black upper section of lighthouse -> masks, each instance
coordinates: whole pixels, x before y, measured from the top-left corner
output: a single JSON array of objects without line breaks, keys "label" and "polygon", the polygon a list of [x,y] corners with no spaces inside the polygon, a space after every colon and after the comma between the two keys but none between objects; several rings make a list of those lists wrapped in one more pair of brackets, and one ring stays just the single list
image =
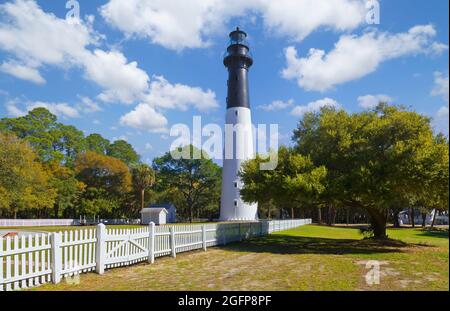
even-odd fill
[{"label": "black upper section of lighthouse", "polygon": [[223,61],[229,72],[228,85],[227,108],[240,107],[250,108],[249,98],[248,77],[248,69],[252,66],[253,61],[248,44],[246,40],[247,34],[238,28],[229,34],[230,42]]}]

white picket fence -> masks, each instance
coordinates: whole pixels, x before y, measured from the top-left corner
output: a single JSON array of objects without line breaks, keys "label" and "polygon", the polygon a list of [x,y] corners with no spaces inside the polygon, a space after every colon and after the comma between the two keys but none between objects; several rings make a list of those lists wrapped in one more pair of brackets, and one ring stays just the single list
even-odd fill
[{"label": "white picket fence", "polygon": [[79,225],[79,220],[75,219],[0,219],[0,227],[21,227],[26,226],[30,227],[49,226],[66,226]]},{"label": "white picket fence", "polygon": [[[3,227],[24,227],[61,226],[73,226],[82,224],[83,219],[0,219],[0,229]],[[100,222],[109,225],[139,225],[142,221],[139,219],[87,219],[87,223],[96,223]]]},{"label": "white picket fence", "polygon": [[292,220],[280,220],[245,223],[236,223],[193,225],[175,225],[155,226],[152,222],[149,226],[131,229],[106,228],[102,223],[94,229],[84,229],[52,233],[15,237],[0,238],[0,291],[18,290],[40,285],[48,282],[59,283],[62,278],[95,270],[98,274],[103,274],[106,269],[129,265],[145,261],[153,263],[156,257],[167,256],[176,257],[177,253],[186,252],[198,249],[206,251],[208,247],[216,246],[264,235],[297,227],[311,223],[311,219],[296,219]]}]

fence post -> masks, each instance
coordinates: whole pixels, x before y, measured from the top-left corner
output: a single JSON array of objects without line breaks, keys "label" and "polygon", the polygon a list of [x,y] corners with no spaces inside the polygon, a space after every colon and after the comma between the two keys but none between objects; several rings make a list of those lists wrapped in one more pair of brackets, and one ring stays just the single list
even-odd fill
[{"label": "fence post", "polygon": [[150,222],[149,227],[149,234],[148,249],[149,255],[148,262],[152,264],[154,263],[155,255],[155,224],[154,222]]},{"label": "fence post", "polygon": [[103,274],[105,269],[106,246],[106,228],[104,224],[101,223],[97,225],[96,232],[96,272],[99,274]]},{"label": "fence post", "polygon": [[207,238],[206,231],[206,226],[204,225],[202,225],[202,234],[203,250],[206,251],[207,249],[207,241],[206,236]]},{"label": "fence post", "polygon": [[52,276],[52,280],[54,284],[58,284],[61,280],[62,262],[62,252],[61,245],[62,241],[61,237],[61,233],[54,232],[51,236],[51,249],[52,247],[51,254]]},{"label": "fence post", "polygon": [[172,257],[175,258],[176,258],[176,250],[175,233],[174,226],[170,226],[169,231],[170,229],[170,244],[172,253]]}]

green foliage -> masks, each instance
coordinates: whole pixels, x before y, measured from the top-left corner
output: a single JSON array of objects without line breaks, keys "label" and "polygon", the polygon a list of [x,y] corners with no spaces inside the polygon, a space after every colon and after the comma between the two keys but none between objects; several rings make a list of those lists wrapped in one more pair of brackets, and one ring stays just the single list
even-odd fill
[{"label": "green foliage", "polygon": [[127,211],[119,208],[126,206],[127,195],[131,189],[131,175],[128,166],[118,159],[89,151],[79,155],[75,162],[75,170],[77,179],[86,185],[86,192],[81,201],[81,211],[89,215],[101,213],[105,216],[112,216],[119,217],[127,215]]},{"label": "green foliage", "polygon": [[[2,137],[5,143],[14,135],[15,144],[9,144],[8,148],[2,148],[2,167],[3,173],[0,177],[0,210],[7,215],[15,215],[19,212],[22,217],[78,217],[81,212],[91,216],[102,214],[102,217],[128,216],[137,217],[135,200],[141,195],[131,191],[131,176],[128,165],[139,165],[139,157],[131,145],[123,141],[110,142],[97,133],[84,137],[83,132],[74,127],[59,123],[57,117],[44,108],[35,108],[25,116],[17,118],[4,118],[0,120],[0,130],[5,133]],[[134,185],[142,192],[142,176],[135,176]],[[30,152],[38,154],[32,161]],[[27,164],[30,168],[30,173],[23,169]],[[20,147],[27,151],[22,153]],[[22,161],[19,155],[23,155]]]},{"label": "green foliage", "polygon": [[76,179],[75,172],[71,169],[56,162],[52,162],[47,165],[47,170],[51,176],[49,181],[52,188],[56,190],[57,194],[54,207],[54,217],[57,218],[66,215],[71,215],[72,217],[76,217],[75,208],[76,210],[76,203],[84,192],[86,185]]},{"label": "green foliage", "polygon": [[84,138],[83,133],[72,126],[67,126],[57,122],[57,117],[44,108],[36,108],[31,111],[25,116],[17,118],[5,118],[0,121],[1,127],[22,139],[28,141],[43,162],[52,161],[59,161],[71,165],[77,154],[85,149]]},{"label": "green foliage", "polygon": [[145,164],[134,164],[131,169],[132,175],[133,188],[136,192],[136,197],[140,197],[140,204],[139,206],[142,210],[145,206],[145,196],[146,190],[149,190],[155,183],[155,172],[152,168]]},{"label": "green foliage", "polygon": [[278,166],[273,170],[260,170],[260,164],[267,161],[258,155],[255,159],[247,161],[243,164],[240,175],[244,185],[240,192],[244,200],[248,202],[257,202],[261,204],[272,202],[279,207],[292,208],[301,206],[303,204],[309,204],[318,200],[319,195],[324,191],[324,187],[322,183],[326,176],[326,171],[325,166],[315,167],[309,157],[303,156],[286,147],[280,147],[277,153],[278,159]]},{"label": "green foliage", "polygon": [[133,184],[138,190],[145,190],[151,187],[155,182],[155,171],[149,166],[145,164],[139,164],[132,166]]},{"label": "green foliage", "polygon": [[415,112],[399,107],[382,104],[372,111],[350,114],[342,110],[324,109],[319,114],[307,113],[294,132],[294,139],[297,151],[310,157],[315,165],[326,167],[328,173],[322,198],[324,202],[365,209],[370,214],[375,237],[385,236],[385,227],[388,210],[394,206],[398,206],[406,201],[415,202],[421,200],[429,204],[433,199],[437,201],[448,201],[448,177],[444,180],[448,173],[448,143],[443,139],[434,137],[429,119]]},{"label": "green foliage", "polygon": [[88,217],[93,217],[97,215],[102,215],[102,217],[120,217],[124,215],[120,208],[123,202],[121,202],[120,198],[114,197],[103,189],[92,187],[88,187],[85,193],[81,199],[79,203],[79,213]]},{"label": "green foliage", "polygon": [[110,144],[110,141],[104,138],[99,134],[91,134],[86,137],[86,140],[87,150],[93,151],[99,154],[107,155],[106,154]]},{"label": "green foliage", "polygon": [[98,154],[94,152],[89,151],[79,155],[75,163],[75,169],[78,179],[87,185],[87,187],[102,189],[114,195],[120,196],[122,193],[130,191],[131,187],[131,175],[128,168],[125,163],[115,158]]},{"label": "green foliage", "polygon": [[85,138],[83,132],[72,126],[68,126],[61,123],[57,122],[57,117],[44,108],[35,108],[25,116],[16,118],[4,118],[0,120],[0,127],[3,131],[12,133],[22,139],[28,141],[43,162],[57,161],[67,166],[71,167],[78,154],[87,150],[114,157],[124,161],[128,165],[139,162],[139,156],[130,144],[122,140],[117,141],[111,144],[109,141],[98,134],[91,134]]},{"label": "green foliage", "polygon": [[0,207],[6,214],[15,218],[17,214],[23,211],[32,209],[40,213],[44,210],[52,207],[55,201],[56,191],[50,185],[49,176],[37,159],[36,155],[27,143],[22,141],[13,135],[0,133]]},{"label": "green foliage", "polygon": [[107,155],[118,159],[124,162],[128,165],[131,165],[139,162],[139,156],[130,144],[123,140],[117,140],[108,146],[107,151]]},{"label": "green foliage", "polygon": [[166,194],[169,193],[175,194],[174,197],[182,198],[179,203],[178,210],[183,214],[180,216],[187,216],[191,221],[194,217],[194,212],[207,209],[211,212],[211,207],[214,206],[213,210],[217,211],[219,206],[221,171],[220,167],[207,157],[205,152],[201,152],[191,145],[179,149],[180,152],[192,155],[197,154],[202,154],[201,159],[183,159],[185,158],[175,159],[169,152],[159,158],[154,159],[153,167],[158,173],[157,189],[166,191]]}]

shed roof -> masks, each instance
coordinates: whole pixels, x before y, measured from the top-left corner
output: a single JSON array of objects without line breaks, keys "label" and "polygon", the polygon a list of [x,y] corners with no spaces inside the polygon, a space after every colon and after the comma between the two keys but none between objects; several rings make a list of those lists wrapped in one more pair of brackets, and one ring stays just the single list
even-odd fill
[{"label": "shed roof", "polygon": [[166,213],[167,215],[168,213],[168,211],[164,208],[145,208],[141,210],[141,213],[156,214],[158,214],[162,212],[162,211]]}]

